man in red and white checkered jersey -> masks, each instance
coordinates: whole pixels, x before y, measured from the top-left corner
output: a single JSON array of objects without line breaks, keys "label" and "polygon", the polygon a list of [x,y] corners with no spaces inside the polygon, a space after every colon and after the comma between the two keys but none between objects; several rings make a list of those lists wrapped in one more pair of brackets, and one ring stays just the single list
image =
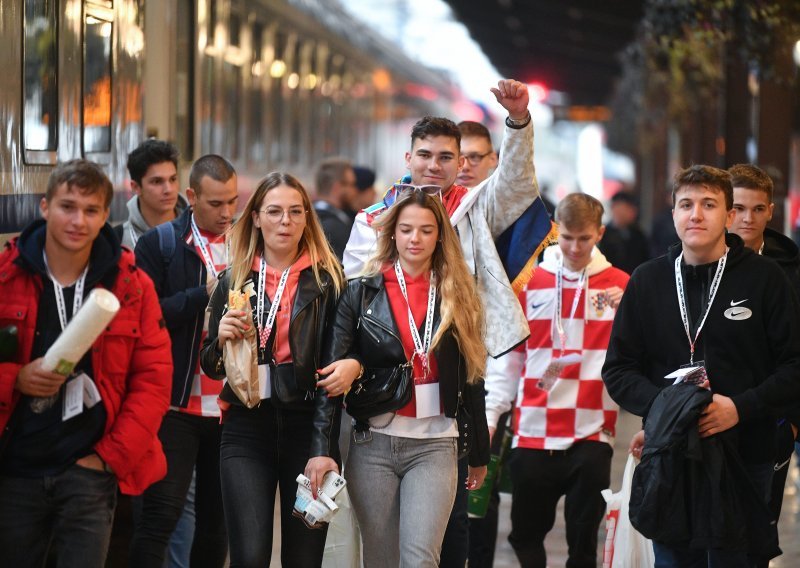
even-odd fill
[{"label": "man in red and white checkered jersey", "polygon": [[526,343],[488,366],[486,409],[491,435],[495,431],[499,415],[509,410],[516,399],[513,415],[514,435],[510,465],[513,486],[512,529],[509,539],[522,566],[536,568],[546,566],[545,537],[554,524],[557,501],[564,495],[569,567],[595,567],[599,524],[604,516],[605,504],[600,492],[609,487],[612,450],[618,408],[606,392],[601,375],[614,315],[629,276],[609,263],[595,245],[603,236],[602,216],[604,207],[598,200],[585,194],[573,193],[564,198],[556,208],[559,230],[558,246],[546,249],[542,263],[519,297],[527,316],[531,334]]},{"label": "man in red and white checkered jersey", "polygon": [[[219,452],[221,428],[217,399],[224,383],[210,379],[200,371],[199,352],[208,327],[207,305],[210,293],[227,264],[226,232],[232,223],[238,202],[237,177],[228,160],[216,155],[206,155],[193,164],[186,194],[191,207],[171,223],[151,230],[140,238],[136,247],[137,264],[147,272],[154,281],[172,342],[174,368],[170,409],[158,432],[167,459],[168,471],[165,478],[148,489],[141,498],[141,514],[136,524],[131,547],[130,566],[163,566],[167,544],[182,513],[194,471],[196,479],[194,508],[195,522],[190,561],[191,565],[223,566],[227,555],[227,541],[221,497]],[[188,554],[171,545],[171,551],[181,556]]]}]

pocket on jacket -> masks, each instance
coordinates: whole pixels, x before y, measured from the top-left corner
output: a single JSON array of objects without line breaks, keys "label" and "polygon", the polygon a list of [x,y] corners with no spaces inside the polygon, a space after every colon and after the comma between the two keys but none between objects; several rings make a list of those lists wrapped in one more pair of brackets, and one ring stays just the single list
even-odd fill
[{"label": "pocket on jacket", "polygon": [[5,304],[0,306],[0,327],[3,327],[13,325],[17,326],[19,334],[21,325],[25,321],[28,311],[28,307],[21,304]]},{"label": "pocket on jacket", "polygon": [[130,365],[131,355],[137,341],[141,336],[139,322],[132,320],[115,320],[109,324],[103,337],[103,359],[104,371],[109,374],[118,374],[127,375]]}]

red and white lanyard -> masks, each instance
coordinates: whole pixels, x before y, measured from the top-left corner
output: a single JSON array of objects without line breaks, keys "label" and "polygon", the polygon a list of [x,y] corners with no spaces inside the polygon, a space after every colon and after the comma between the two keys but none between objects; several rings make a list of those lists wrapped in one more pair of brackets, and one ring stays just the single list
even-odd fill
[{"label": "red and white lanyard", "polygon": [[[567,339],[562,320],[563,288],[563,256],[559,261],[556,274],[556,298],[555,313],[553,318],[559,338],[561,351],[563,352],[565,348]],[[571,308],[569,319],[571,321],[575,316],[585,284],[587,272],[585,267],[578,280],[576,289]]]},{"label": "red and white lanyard", "polygon": [[265,348],[273,327],[280,302],[287,282],[291,267],[286,268],[282,273],[280,280],[265,321],[264,321],[266,270],[267,264],[262,257],[260,264],[257,297],[257,322],[260,328],[259,339],[259,345],[261,349]]},{"label": "red and white lanyard", "polygon": [[74,282],[75,288],[73,302],[73,308],[71,317],[67,316],[63,287],[56,279],[52,273],[49,266],[46,253],[43,250],[43,258],[47,274],[53,285],[59,319],[62,331],[65,329],[70,319],[78,312],[82,305],[85,282],[89,268],[88,262],[80,277]]},{"label": "red and white lanyard", "polygon": [[415,354],[420,358],[422,364],[424,377],[429,374],[429,352],[432,339],[432,330],[436,297],[435,278],[433,272],[431,272],[425,323],[424,335],[421,339],[410,306],[405,279],[403,273],[399,260],[394,263],[394,268],[403,297],[406,301],[408,312],[408,320],[413,341]]},{"label": "red and white lanyard", "polygon": [[191,219],[191,228],[194,240],[196,245],[200,250],[205,265],[209,274],[210,274],[216,279],[218,275],[208,244],[208,240],[202,236],[196,224],[193,213]]},{"label": "red and white lanyard", "polygon": [[681,316],[689,344],[690,350],[690,364],[693,364],[693,359],[696,343],[712,306],[714,299],[719,287],[725,268],[729,248],[727,246],[725,254],[719,259],[716,270],[709,289],[709,300],[701,320],[696,330],[694,340],[692,340],[688,316],[687,302],[681,268],[681,261],[683,257],[683,252],[676,258],[674,267],[675,275],[675,279],[679,305]]}]

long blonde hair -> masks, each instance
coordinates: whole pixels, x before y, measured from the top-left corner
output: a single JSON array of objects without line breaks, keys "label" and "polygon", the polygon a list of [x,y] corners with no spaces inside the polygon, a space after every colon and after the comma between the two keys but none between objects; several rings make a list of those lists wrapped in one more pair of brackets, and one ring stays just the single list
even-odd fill
[{"label": "long blonde hair", "polygon": [[440,325],[432,341],[432,347],[436,346],[446,330],[451,328],[467,365],[467,379],[471,384],[483,378],[487,354],[483,338],[484,326],[483,307],[478,295],[476,284],[465,263],[460,243],[440,199],[415,190],[405,192],[396,202],[376,220],[373,226],[378,232],[377,250],[367,263],[366,274],[373,275],[380,274],[387,264],[394,263],[399,257],[394,236],[400,214],[408,206],[417,205],[432,212],[436,220],[439,237],[431,261],[431,266],[436,278],[437,293],[440,299]]},{"label": "long blonde hair", "polygon": [[303,185],[295,178],[289,174],[281,172],[271,172],[260,183],[246,204],[240,218],[230,230],[230,248],[231,290],[241,290],[250,274],[253,261],[257,254],[263,254],[264,248],[263,237],[260,230],[255,226],[252,213],[258,209],[269,191],[280,186],[286,186],[298,191],[302,197],[303,207],[307,211],[306,223],[298,246],[299,252],[307,251],[310,257],[312,269],[318,285],[323,287],[322,272],[327,272],[332,280],[337,297],[344,287],[344,276],[339,262],[323,233],[320,222]]}]

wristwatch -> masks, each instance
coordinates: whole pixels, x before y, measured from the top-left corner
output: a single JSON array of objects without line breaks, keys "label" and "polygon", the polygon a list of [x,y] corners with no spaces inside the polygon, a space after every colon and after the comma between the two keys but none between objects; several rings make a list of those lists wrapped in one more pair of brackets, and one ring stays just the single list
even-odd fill
[{"label": "wristwatch", "polygon": [[521,129],[528,125],[531,121],[531,116],[529,111],[524,119],[512,119],[510,116],[506,117],[505,122],[506,126],[513,129]]}]

